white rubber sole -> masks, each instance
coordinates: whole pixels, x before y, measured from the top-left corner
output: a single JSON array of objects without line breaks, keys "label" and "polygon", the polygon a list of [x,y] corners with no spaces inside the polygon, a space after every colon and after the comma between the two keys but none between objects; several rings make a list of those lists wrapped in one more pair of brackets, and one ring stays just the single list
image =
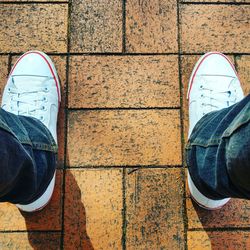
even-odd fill
[{"label": "white rubber sole", "polygon": [[228,203],[231,198],[227,198],[220,200],[213,200],[208,198],[199,192],[199,191],[194,184],[190,176],[189,171],[188,173],[188,185],[191,195],[191,196],[193,199],[199,206],[208,210],[215,210],[219,209],[225,205],[227,203]]},{"label": "white rubber sole", "polygon": [[17,207],[21,210],[27,212],[33,212],[38,211],[44,208],[49,202],[52,196],[54,190],[55,182],[55,177],[56,171],[51,181],[46,190],[40,198],[39,198],[35,201],[31,203],[26,205],[16,204]]}]

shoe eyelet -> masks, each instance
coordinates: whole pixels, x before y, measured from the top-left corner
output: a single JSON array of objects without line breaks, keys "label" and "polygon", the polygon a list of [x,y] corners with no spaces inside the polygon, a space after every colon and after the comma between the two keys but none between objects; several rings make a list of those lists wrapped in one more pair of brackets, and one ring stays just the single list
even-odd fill
[{"label": "shoe eyelet", "polygon": [[45,92],[49,92],[49,90],[46,86],[44,89]]},{"label": "shoe eyelet", "polygon": [[44,106],[42,106],[42,110],[45,111],[48,109]]},{"label": "shoe eyelet", "polygon": [[40,118],[40,121],[42,121],[44,120],[44,116],[40,116],[39,120]]}]

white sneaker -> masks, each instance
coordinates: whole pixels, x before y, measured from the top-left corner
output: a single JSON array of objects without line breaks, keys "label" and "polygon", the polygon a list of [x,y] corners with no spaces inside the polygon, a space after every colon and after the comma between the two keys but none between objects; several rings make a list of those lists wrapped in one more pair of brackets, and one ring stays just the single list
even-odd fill
[{"label": "white sneaker", "polygon": [[[209,52],[200,58],[194,68],[190,78],[187,96],[189,100],[189,130],[188,137],[190,137],[192,131],[197,122],[207,113],[228,107],[242,100],[244,96],[236,70],[228,57],[218,52]],[[208,198],[199,192],[188,173],[188,185],[193,199],[202,207],[208,209],[218,209],[227,203],[231,199],[229,198],[218,200],[213,200]]]},{"label": "white sneaker", "polygon": [[[59,108],[59,104],[61,100],[59,79],[54,65],[50,58],[45,53],[38,51],[29,51],[19,58],[11,71],[3,93],[2,102],[2,108],[7,111],[14,114],[32,117],[36,118],[42,122],[50,131],[57,144],[57,117]],[[46,190],[40,198],[28,205],[15,204],[18,208],[24,211],[31,212],[42,209],[49,201],[53,193],[55,181],[55,174]]]}]

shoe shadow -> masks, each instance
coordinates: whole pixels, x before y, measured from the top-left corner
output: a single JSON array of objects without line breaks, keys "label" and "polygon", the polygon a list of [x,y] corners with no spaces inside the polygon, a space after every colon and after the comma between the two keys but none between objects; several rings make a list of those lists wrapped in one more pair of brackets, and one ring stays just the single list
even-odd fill
[{"label": "shoe shadow", "polygon": [[[191,242],[190,247],[195,245],[205,249],[249,249],[250,245],[249,238],[249,232],[242,231],[242,232],[236,229],[246,226],[242,219],[246,216],[245,210],[249,208],[249,201],[236,199],[232,199],[224,206],[221,209],[209,211],[200,207],[192,200],[192,207],[189,208],[188,217],[188,223],[192,230],[189,234],[189,239]],[[226,230],[229,228],[235,228],[235,230]]]},{"label": "shoe shadow", "polygon": [[[42,250],[46,249],[53,250],[61,249],[63,244],[65,250],[69,249],[69,250],[73,249],[94,250],[93,246],[86,230],[86,213],[84,205],[81,200],[81,191],[73,175],[67,169],[65,181],[66,184],[65,189],[64,210],[63,207],[63,196],[62,187],[63,171],[58,169],[57,173],[56,186],[50,203],[41,211],[30,213],[21,212],[25,220],[28,233],[28,238],[30,246],[35,250]],[[62,215],[62,211],[64,211],[63,217]]]}]

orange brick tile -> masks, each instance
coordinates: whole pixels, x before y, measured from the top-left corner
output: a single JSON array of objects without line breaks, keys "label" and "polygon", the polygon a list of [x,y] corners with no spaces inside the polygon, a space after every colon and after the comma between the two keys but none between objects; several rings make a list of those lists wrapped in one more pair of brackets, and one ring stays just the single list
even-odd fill
[{"label": "orange brick tile", "polygon": [[[50,56],[50,57],[55,65],[60,81],[61,99],[60,107],[58,117],[57,129],[58,143],[58,161],[57,168],[62,168],[64,165],[64,158],[65,138],[65,108],[66,88],[66,56]],[[11,61],[12,67],[20,56],[12,56]]]},{"label": "orange brick tile", "polygon": [[207,5],[181,5],[180,11],[181,15],[181,50],[185,52],[201,52],[217,50],[217,51],[230,52],[249,52],[250,48],[250,42],[249,23],[246,17],[250,15],[250,6],[210,5],[208,9]]},{"label": "orange brick tile", "polygon": [[159,53],[166,52],[177,52],[178,48],[177,43],[177,5],[176,1],[172,0],[154,1],[145,1],[127,0],[126,3],[126,50],[129,52],[152,53],[159,52]]},{"label": "orange brick tile", "polygon": [[249,227],[250,223],[250,201],[247,200],[233,199],[221,209],[213,211],[209,211],[199,207],[191,201],[191,198],[187,198],[186,202],[188,221],[188,229],[197,228],[216,228],[233,227],[237,228],[238,227]]},{"label": "orange brick tile", "polygon": [[68,0],[36,0],[38,1],[30,0],[2,0],[0,1],[5,3],[6,1],[6,3],[11,2],[11,3],[15,2],[19,3],[20,2],[40,2],[38,3],[42,2],[46,2],[44,3],[49,2],[68,2]]},{"label": "orange brick tile", "polygon": [[99,170],[90,169],[86,170],[80,169],[82,170],[67,170],[66,175],[65,209],[64,223],[65,225],[64,248],[65,250],[78,249],[121,249],[122,227],[122,171],[118,169]]},{"label": "orange brick tile", "polygon": [[181,165],[181,159],[180,129],[179,118],[179,111],[175,110],[116,110],[112,111],[74,111],[69,113],[68,134],[68,166],[105,165],[152,165]]},{"label": "orange brick tile", "polygon": [[70,61],[69,94],[69,106],[75,108],[88,107],[86,108],[101,107],[179,107],[178,57],[176,56],[100,56],[73,56]]},{"label": "orange brick tile", "polygon": [[4,88],[6,84],[8,72],[8,56],[0,56],[0,102],[2,98],[2,95]]},{"label": "orange brick tile", "polygon": [[32,249],[38,250],[47,249],[52,250],[56,250],[60,249],[60,240],[61,234],[59,233],[0,233],[0,249],[4,250],[11,249],[17,249],[34,250]]},{"label": "orange brick tile", "polygon": [[212,2],[222,3],[236,3],[234,2],[239,3],[246,3],[250,2],[249,0],[190,0],[192,1],[188,0],[182,0],[180,1],[185,3],[186,2],[207,2],[214,3]]},{"label": "orange brick tile", "polygon": [[184,249],[184,235],[182,209],[183,185],[181,178],[181,169],[140,169],[138,170],[126,175],[126,211],[127,217],[126,242],[128,250],[137,249]]},{"label": "orange brick tile", "polygon": [[211,231],[213,232],[197,231],[191,231],[193,232],[188,232],[187,237],[188,249],[193,250],[208,250],[212,249],[215,250],[228,249],[232,250],[245,249],[249,249],[250,247],[250,236],[249,232],[238,231],[232,232],[226,232],[228,231],[221,232]]},{"label": "orange brick tile", "polygon": [[245,55],[241,56],[237,56],[236,59],[237,70],[239,74],[240,79],[244,92],[245,95],[248,95],[250,92],[250,56],[248,55]]},{"label": "orange brick tile", "polygon": [[32,49],[44,50],[48,52],[67,52],[67,20],[68,8],[66,4],[57,5],[47,4],[46,5],[40,4],[26,4],[22,5],[18,4],[0,4],[0,20],[2,32],[0,34],[0,39],[1,43],[0,52],[23,52]]},{"label": "orange brick tile", "polygon": [[[188,135],[189,119],[189,113],[188,106],[187,93],[189,80],[194,67],[197,62],[201,56],[195,55],[186,55],[181,57],[181,66],[182,82],[183,108],[184,127],[184,131],[185,143],[187,140]],[[229,56],[227,55],[234,64],[235,64],[234,58],[233,56]]]},{"label": "orange brick tile", "polygon": [[8,203],[0,203],[0,231],[32,230],[44,231],[45,230],[61,230],[61,207],[62,203],[61,199],[62,185],[62,173],[58,169],[57,173],[56,184],[54,193],[50,202],[43,210],[33,213],[27,213],[21,212],[17,209],[15,205]]},{"label": "orange brick tile", "polygon": [[109,0],[97,1],[87,0],[83,1],[79,0],[72,0],[71,26],[70,41],[71,41],[70,46],[72,52],[122,52],[122,1],[118,0]]}]

